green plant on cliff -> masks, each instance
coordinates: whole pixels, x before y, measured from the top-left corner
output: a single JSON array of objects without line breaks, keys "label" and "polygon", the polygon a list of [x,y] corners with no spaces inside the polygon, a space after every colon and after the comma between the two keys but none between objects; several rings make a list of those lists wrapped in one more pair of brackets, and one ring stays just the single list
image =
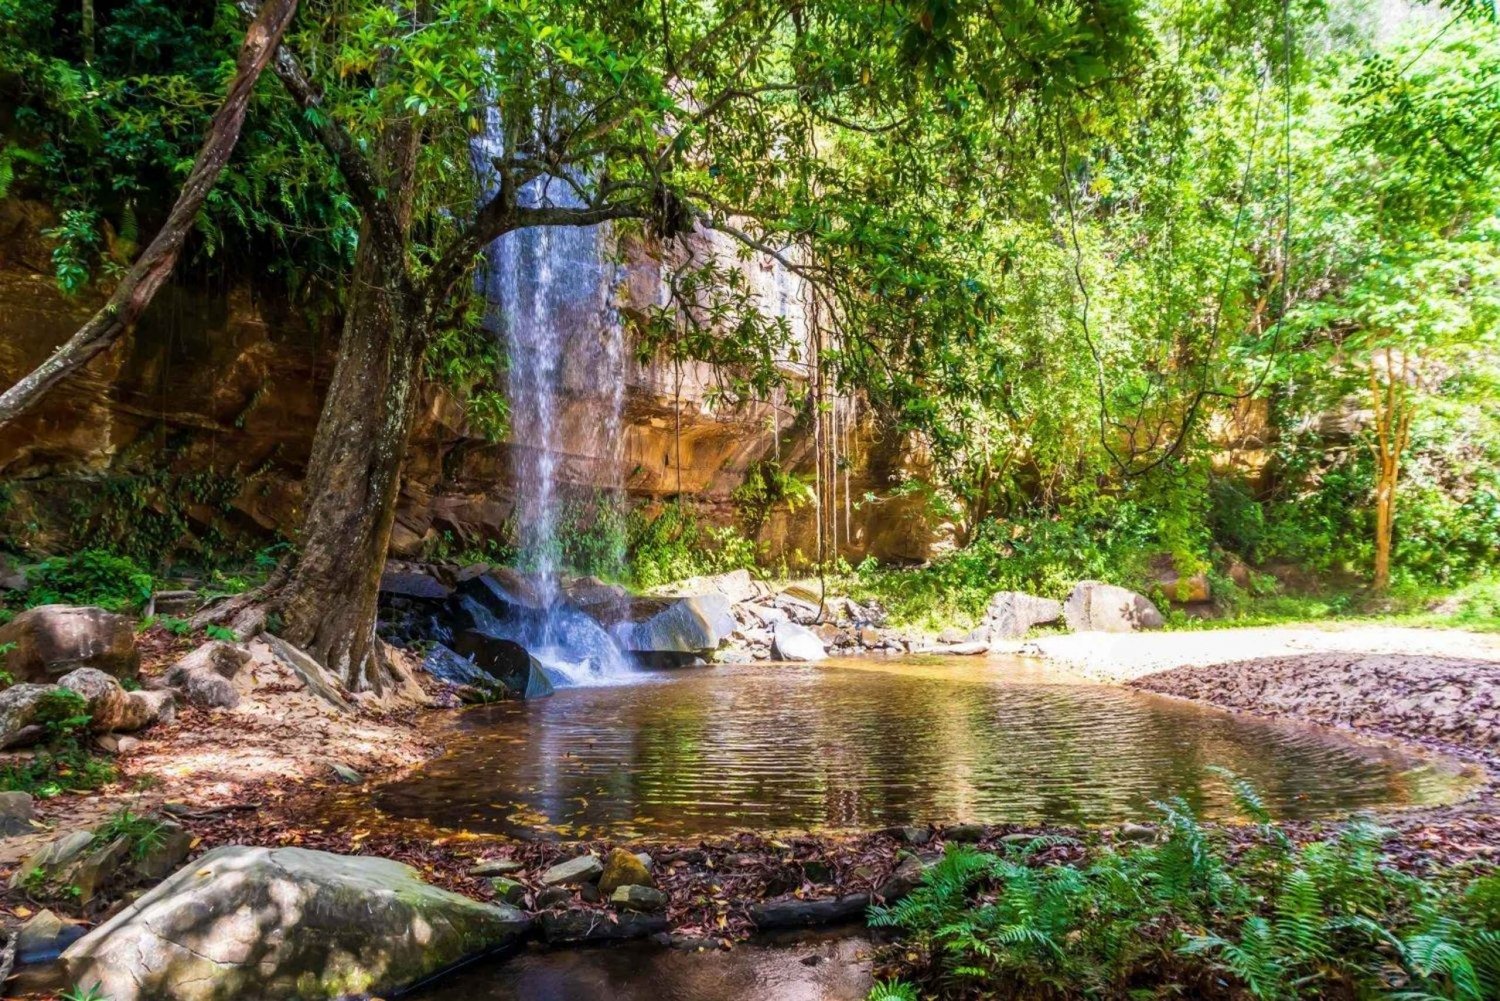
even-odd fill
[{"label": "green plant on cliff", "polygon": [[1341,997],[1478,1000],[1495,997],[1500,985],[1500,877],[1455,871],[1422,878],[1405,874],[1381,853],[1385,832],[1357,819],[1329,837],[1297,845],[1271,821],[1251,789],[1237,782],[1237,798],[1255,825],[1248,844],[1221,829],[1202,827],[1180,799],[1162,804],[1161,837],[1150,845],[1092,848],[1083,863],[1041,861],[1035,856],[1059,843],[1046,837],[996,854],[956,845],[926,873],[917,891],[894,905],[871,909],[871,924],[900,928],[906,938],[892,950],[910,970],[905,979],[925,996],[1136,997],[1254,998],[1263,1001]]},{"label": "green plant on cliff", "polygon": [[136,611],[152,598],[153,576],[129,557],[98,549],[88,549],[70,555],[50,558],[29,571],[26,598],[28,605],[61,603],[95,605],[114,611]]},{"label": "green plant on cliff", "polygon": [[641,588],[648,588],[689,577],[756,567],[758,551],[755,544],[733,528],[704,525],[691,511],[675,504],[666,507],[653,517],[641,508],[631,512],[627,519],[627,554],[632,583]]}]

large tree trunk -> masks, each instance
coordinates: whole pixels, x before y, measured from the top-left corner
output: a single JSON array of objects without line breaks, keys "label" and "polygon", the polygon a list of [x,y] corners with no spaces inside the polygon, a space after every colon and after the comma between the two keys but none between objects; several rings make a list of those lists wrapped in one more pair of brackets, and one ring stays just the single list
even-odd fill
[{"label": "large tree trunk", "polygon": [[[108,303],[44,362],[0,396],[0,426],[34,405],[48,390],[131,331],[162,283],[171,275],[185,239],[237,143],[255,84],[276,50],[297,8],[296,0],[267,0],[250,23],[228,91],[208,130],[193,167],[165,224],[118,284]],[[92,6],[85,7],[91,26]]]},{"label": "large tree trunk", "polygon": [[276,602],[282,619],[281,635],[333,670],[351,691],[383,690],[386,678],[374,633],[379,582],[391,534],[402,462],[415,415],[422,339],[412,302],[394,290],[402,287],[399,271],[382,259],[391,256],[379,247],[359,253],[338,360],[315,438],[306,487],[307,505],[297,558]]},{"label": "large tree trunk", "polygon": [[[208,611],[203,621],[228,621],[239,635],[248,636],[267,626],[331,671],[349,691],[382,693],[401,684],[402,675],[387,659],[375,633],[379,581],[390,538],[403,458],[415,417],[421,362],[426,338],[424,305],[407,272],[407,248],[375,238],[368,220],[361,233],[350,282],[337,362],[316,430],[304,488],[305,509],[296,552],[263,587]],[[403,238],[411,203],[413,169],[420,136],[413,128],[389,128],[379,148],[380,169]]]}]

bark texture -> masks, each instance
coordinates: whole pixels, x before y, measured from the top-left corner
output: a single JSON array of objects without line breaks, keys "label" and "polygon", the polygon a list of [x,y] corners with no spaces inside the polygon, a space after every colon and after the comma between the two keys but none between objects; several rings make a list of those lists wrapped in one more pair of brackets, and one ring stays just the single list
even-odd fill
[{"label": "bark texture", "polygon": [[131,331],[161,285],[171,276],[187,234],[191,231],[200,210],[238,142],[254,85],[278,48],[296,10],[298,0],[266,0],[249,25],[228,91],[208,130],[193,167],[165,224],[125,275],[106,304],[44,362],[0,396],[0,425],[8,422],[36,403],[47,391]]}]

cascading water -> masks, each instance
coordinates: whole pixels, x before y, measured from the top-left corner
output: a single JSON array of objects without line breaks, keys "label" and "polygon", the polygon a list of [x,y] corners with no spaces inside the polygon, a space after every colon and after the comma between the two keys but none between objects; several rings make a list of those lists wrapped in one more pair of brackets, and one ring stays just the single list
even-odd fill
[{"label": "cascading water", "polygon": [[[541,226],[516,231],[499,238],[489,249],[482,284],[490,329],[507,344],[507,386],[511,415],[511,448],[521,566],[535,574],[535,599],[543,613],[497,634],[523,644],[558,683],[578,685],[609,683],[627,679],[632,669],[629,659],[594,620],[568,605],[558,583],[561,566],[559,523],[565,483],[614,483],[617,488],[603,502],[618,503],[620,472],[620,416],[623,399],[623,332],[610,302],[617,271],[609,253],[609,235],[600,227]],[[517,195],[523,205],[577,207],[580,200],[565,181],[544,176],[525,185]],[[492,158],[504,152],[498,116],[492,111],[487,134],[474,142],[475,167],[482,175],[492,173]]]}]

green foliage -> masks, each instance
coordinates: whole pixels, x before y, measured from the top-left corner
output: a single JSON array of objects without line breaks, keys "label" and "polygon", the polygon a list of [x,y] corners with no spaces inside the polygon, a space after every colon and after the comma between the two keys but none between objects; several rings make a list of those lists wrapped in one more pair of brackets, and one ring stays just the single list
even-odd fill
[{"label": "green foliage", "polygon": [[854,597],[877,599],[895,622],[939,627],[953,623],[972,624],[996,590],[1018,590],[1062,599],[1080,579],[1096,579],[1146,591],[1149,559],[1164,550],[1163,530],[1157,514],[1132,501],[1100,497],[1089,507],[1072,507],[1057,516],[986,522],[973,542],[922,567],[908,570],[884,569],[869,560],[842,582]]},{"label": "green foliage", "polygon": [[89,987],[76,986],[66,989],[61,996],[62,1001],[109,1001],[108,997],[103,993],[101,984],[97,982]]},{"label": "green foliage", "polygon": [[1500,877],[1468,878],[1458,872],[1421,878],[1398,871],[1380,851],[1386,832],[1356,819],[1332,837],[1297,845],[1271,822],[1253,788],[1234,780],[1235,799],[1257,825],[1253,841],[1233,847],[1223,830],[1202,827],[1181,800],[1162,804],[1162,835],[1155,844],[1093,850],[1082,864],[1040,862],[1034,855],[1049,842],[1013,846],[1001,855],[953,845],[907,899],[870,911],[870,924],[903,929],[902,955],[916,957],[910,977],[936,996],[1129,997],[1250,997],[1265,1001],[1331,997],[1490,999],[1500,984]]},{"label": "green foliage", "polygon": [[127,808],[122,808],[104,821],[94,832],[94,844],[100,847],[122,837],[126,839],[132,858],[141,859],[163,844],[165,837],[165,826],[161,821],[135,814]]},{"label": "green foliage", "polygon": [[733,492],[732,499],[737,506],[747,534],[752,537],[758,534],[768,514],[778,505],[784,505],[787,511],[793,512],[814,502],[815,498],[813,485],[805,478],[787,471],[775,459],[765,459],[751,465],[742,484]]},{"label": "green foliage", "polygon": [[653,518],[639,508],[627,518],[627,553],[632,582],[640,588],[648,588],[693,576],[755,567],[757,554],[754,543],[731,528],[704,526],[691,512],[679,505],[669,505]]},{"label": "green foliage", "polygon": [[114,780],[116,770],[107,760],[96,757],[87,750],[88,730],[91,719],[84,697],[67,689],[57,688],[46,693],[38,702],[35,723],[43,727],[45,735],[41,746],[29,760],[0,767],[0,790],[23,791],[42,798],[50,798],[66,791],[84,791],[97,788]]},{"label": "green foliage", "polygon": [[[80,40],[80,7],[55,0],[0,0],[0,103],[13,110],[0,125],[0,196],[42,199],[58,211],[58,224],[48,231],[58,285],[73,292],[125,266],[164,219],[200,145],[205,127],[222,98],[229,67],[244,31],[241,15],[232,5],[201,1],[127,0],[95,6],[95,57],[86,61]],[[292,288],[327,287],[329,278],[351,257],[357,225],[347,197],[329,182],[331,163],[298,127],[299,115],[278,86],[258,87],[232,165],[211,194],[186,251],[184,269],[202,274],[231,262],[282,275]]]},{"label": "green foliage", "polygon": [[95,605],[114,611],[132,611],[143,607],[150,599],[153,588],[153,577],[131,558],[102,550],[88,549],[66,556],[47,559],[29,572],[26,599],[29,605],[60,603]]}]

